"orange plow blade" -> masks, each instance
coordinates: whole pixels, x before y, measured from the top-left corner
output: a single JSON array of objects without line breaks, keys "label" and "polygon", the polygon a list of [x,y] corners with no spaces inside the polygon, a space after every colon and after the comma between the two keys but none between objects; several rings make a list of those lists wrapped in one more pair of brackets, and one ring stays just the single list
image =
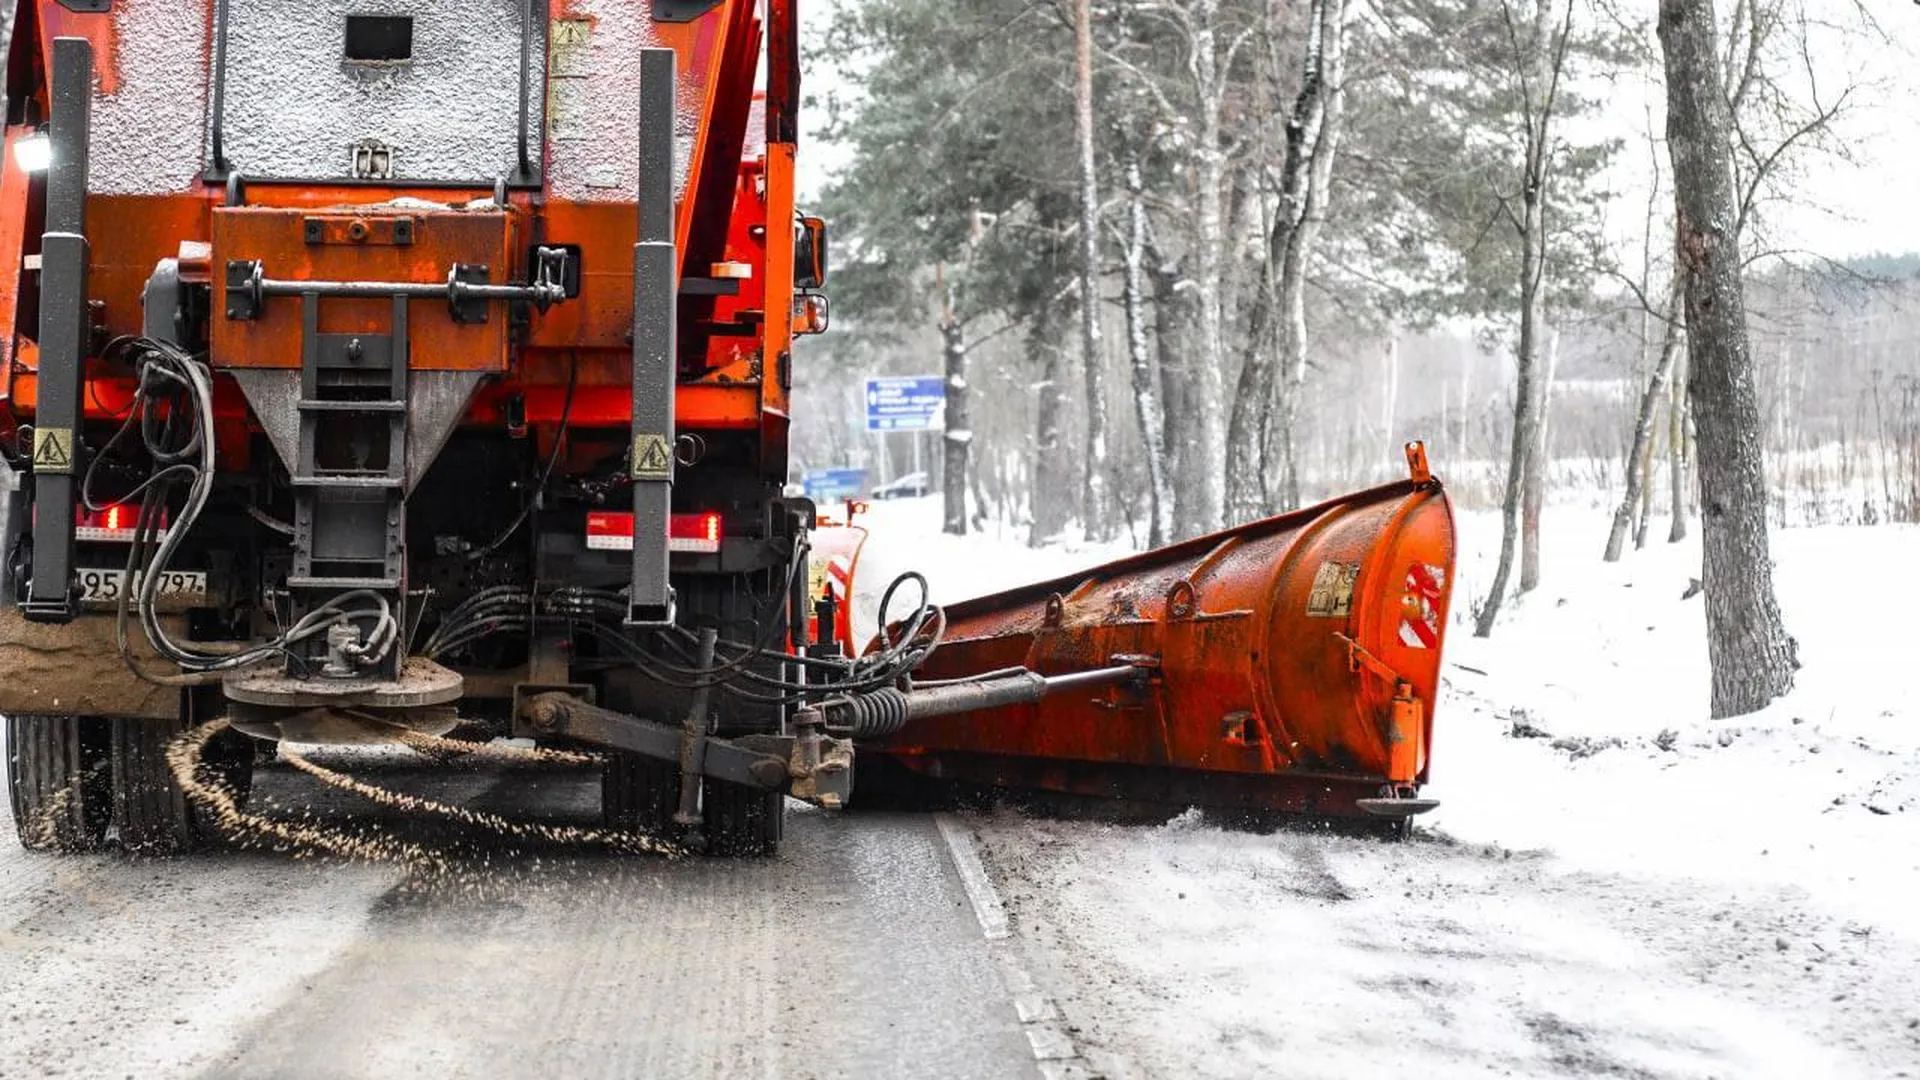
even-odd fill
[{"label": "orange plow blade", "polygon": [[918,688],[1024,668],[1050,678],[1132,666],[1138,675],[1125,680],[1067,680],[1038,700],[922,719],[860,747],[865,763],[878,756],[924,779],[1174,804],[1326,816],[1404,818],[1435,804],[1422,798],[1453,574],[1455,535],[1450,502],[1413,443],[1409,479],[1055,579],[947,607],[945,640],[913,676]]}]

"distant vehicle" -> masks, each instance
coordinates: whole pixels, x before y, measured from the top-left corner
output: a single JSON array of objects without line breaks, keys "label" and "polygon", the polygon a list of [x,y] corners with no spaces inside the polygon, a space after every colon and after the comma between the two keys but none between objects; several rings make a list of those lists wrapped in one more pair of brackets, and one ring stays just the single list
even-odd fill
[{"label": "distant vehicle", "polygon": [[874,488],[870,494],[873,499],[878,500],[917,497],[929,494],[933,489],[927,472],[913,472],[900,477],[886,484]]}]

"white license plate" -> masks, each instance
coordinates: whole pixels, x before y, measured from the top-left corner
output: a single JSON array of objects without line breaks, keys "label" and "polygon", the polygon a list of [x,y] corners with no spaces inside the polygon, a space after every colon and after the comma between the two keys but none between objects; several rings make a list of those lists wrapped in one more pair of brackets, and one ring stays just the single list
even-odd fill
[{"label": "white license plate", "polygon": [[[156,599],[170,607],[184,607],[204,604],[207,596],[207,574],[195,571],[168,571],[160,575]],[[81,569],[77,574],[82,603],[90,605],[116,606],[127,586],[125,571],[114,569]],[[138,592],[143,574],[137,571],[133,577],[133,589]]]}]

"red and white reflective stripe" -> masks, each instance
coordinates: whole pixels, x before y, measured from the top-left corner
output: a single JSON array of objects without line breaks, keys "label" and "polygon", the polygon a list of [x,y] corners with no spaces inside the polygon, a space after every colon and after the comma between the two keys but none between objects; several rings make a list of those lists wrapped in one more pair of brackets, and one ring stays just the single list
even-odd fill
[{"label": "red and white reflective stripe", "polygon": [[1417,562],[1410,565],[1406,580],[1406,590],[1403,596],[1403,616],[1399,626],[1399,639],[1406,647],[1426,649],[1437,647],[1439,637],[1438,608],[1442,593],[1445,574],[1444,568]]},{"label": "red and white reflective stripe", "polygon": [[[722,518],[718,513],[670,514],[667,550],[674,552],[710,554],[720,551],[722,536]],[[634,543],[634,526],[632,513],[595,511],[587,514],[585,543],[590,550],[632,550]]]},{"label": "red and white reflective stripe", "polygon": [[827,567],[828,587],[836,597],[844,598],[850,594],[851,582],[851,562],[843,556],[836,556],[829,560]]}]

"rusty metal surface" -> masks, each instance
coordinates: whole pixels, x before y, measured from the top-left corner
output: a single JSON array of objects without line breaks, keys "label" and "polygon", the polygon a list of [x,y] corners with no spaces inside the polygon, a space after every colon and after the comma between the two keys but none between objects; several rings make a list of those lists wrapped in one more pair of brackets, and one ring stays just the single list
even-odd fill
[{"label": "rusty metal surface", "polygon": [[[115,619],[110,616],[81,616],[62,626],[28,622],[16,608],[0,608],[0,713],[111,716],[156,719],[178,718],[181,690],[144,681],[127,669],[115,645]],[[134,655],[148,670],[171,673],[177,669],[157,658],[136,626],[129,629]],[[186,638],[184,619],[162,617],[170,635]]]},{"label": "rusty metal surface", "polygon": [[[392,215],[411,222],[411,243],[374,243],[375,230],[367,224],[365,242],[308,243],[307,224],[316,212],[250,206],[217,208],[213,213],[214,313],[211,323],[213,358],[217,366],[298,368],[302,353],[301,302],[298,297],[268,297],[259,319],[242,320],[220,317],[230,307],[224,268],[230,260],[261,260],[267,277],[284,280],[444,282],[453,264],[484,264],[494,285],[509,282],[515,263],[515,219],[503,210],[437,211],[386,206],[358,206],[328,213],[365,224]],[[506,370],[509,320],[503,310],[492,310],[483,324],[458,324],[444,302],[417,299],[408,304],[409,365],[416,370]],[[330,299],[320,305],[319,332],[383,335],[391,330],[391,301],[380,299]]]},{"label": "rusty metal surface", "polygon": [[1133,657],[1151,657],[1158,669],[1149,693],[1134,696],[1109,690],[1052,695],[1040,702],[921,722],[868,748],[923,774],[1094,793],[1143,781],[1134,769],[1163,770],[1169,791],[1187,791],[1210,777],[1235,779],[1235,801],[1336,813],[1351,812],[1353,798],[1424,782],[1454,559],[1451,507],[1439,483],[1406,481],[1037,584],[951,606],[946,642],[915,677],[940,680],[1022,665],[1050,676],[1088,670]]},{"label": "rusty metal surface", "polygon": [[409,708],[455,702],[462,694],[462,677],[457,673],[421,656],[406,659],[399,680],[317,677],[298,680],[285,674],[277,664],[268,664],[236,674],[223,682],[228,698],[250,704],[281,707],[366,706],[378,708]]}]

